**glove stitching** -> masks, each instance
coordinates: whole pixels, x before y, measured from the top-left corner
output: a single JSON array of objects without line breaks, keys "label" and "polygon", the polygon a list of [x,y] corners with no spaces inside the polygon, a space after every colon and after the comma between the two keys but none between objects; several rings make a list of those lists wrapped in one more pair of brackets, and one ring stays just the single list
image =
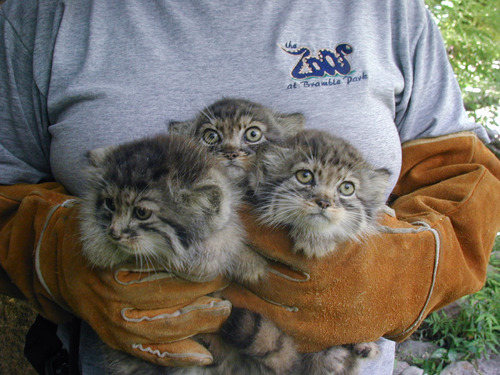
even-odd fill
[{"label": "glove stitching", "polygon": [[436,282],[439,263],[440,257],[441,243],[438,231],[427,223],[423,221],[416,221],[411,224],[414,225],[420,225],[421,227],[417,229],[409,228],[400,228],[404,231],[396,231],[393,233],[409,233],[413,231],[413,233],[419,233],[425,231],[430,231],[434,235],[435,241],[435,258],[433,272],[429,292],[426,300],[417,318],[412,325],[400,333],[396,335],[388,336],[384,336],[388,339],[396,339],[405,335],[413,330],[420,325],[421,321],[425,318],[425,314],[427,307],[430,302],[434,289]]},{"label": "glove stitching", "polygon": [[254,251],[264,258],[272,261],[278,263],[285,265],[293,271],[303,275],[305,279],[300,279],[289,276],[278,271],[269,266],[270,272],[281,278],[294,282],[306,282],[310,280],[310,274],[292,265],[287,263],[280,259],[274,258],[260,251],[260,249],[250,244],[249,247]]},{"label": "glove stitching", "polygon": [[230,308],[231,304],[229,301],[223,300],[221,301],[212,301],[208,304],[202,305],[193,305],[182,308],[171,313],[164,313],[152,316],[143,316],[139,318],[131,318],[127,316],[127,312],[135,309],[130,307],[126,307],[121,310],[121,315],[124,320],[128,322],[139,323],[145,321],[152,321],[162,319],[168,319],[178,317],[184,314],[187,314],[191,312],[201,310],[213,308]]},{"label": "glove stitching", "polygon": [[287,280],[290,281],[299,283],[306,282],[310,280],[310,274],[306,272],[299,269],[293,268],[291,269],[295,272],[301,273],[304,277],[304,279],[300,279],[289,276],[272,268],[271,267],[269,271],[277,276]]},{"label": "glove stitching", "polygon": [[[41,248],[45,233],[51,219],[58,208],[62,207],[66,208],[70,207],[78,201],[75,199],[70,199],[54,206],[50,209],[48,213],[38,241],[35,250],[35,271],[39,281],[42,286],[52,299],[55,303],[57,300],[54,296],[44,278],[42,273],[41,262]],[[62,304],[58,303],[59,305],[63,306]]]},{"label": "glove stitching", "polygon": [[[154,269],[143,269],[139,270],[122,268],[117,270],[114,274],[114,280],[119,284],[125,286],[158,280],[166,278],[174,278],[175,275],[169,272],[163,271],[158,271]],[[147,273],[154,272],[154,274],[148,276],[137,280],[133,280],[125,282],[126,281],[121,281],[118,277],[119,272],[138,272],[143,273],[143,272]]]},{"label": "glove stitching", "polygon": [[157,349],[152,349],[149,347],[144,348],[141,344],[132,344],[132,349],[137,349],[143,352],[149,353],[161,358],[169,357],[172,358],[184,358],[195,357],[201,359],[207,359],[212,360],[212,357],[209,355],[201,353],[173,353],[165,351],[161,352]]},{"label": "glove stitching", "polygon": [[276,306],[283,308],[289,312],[298,312],[299,310],[299,308],[295,306],[291,306],[279,303],[261,296],[258,297],[265,301]]},{"label": "glove stitching", "polygon": [[37,245],[35,249],[35,269],[38,279],[42,286],[52,299],[52,300],[57,301],[48,286],[42,274],[40,256],[41,258],[41,247],[44,236],[50,220],[55,212],[62,205],[56,205],[50,209],[41,232]]}]

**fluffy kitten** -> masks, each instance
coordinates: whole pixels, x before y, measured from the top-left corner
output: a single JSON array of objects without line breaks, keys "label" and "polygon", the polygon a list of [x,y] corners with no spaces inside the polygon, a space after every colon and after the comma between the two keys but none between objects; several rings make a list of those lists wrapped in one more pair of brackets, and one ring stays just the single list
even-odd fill
[{"label": "fluffy kitten", "polygon": [[[206,148],[182,137],[172,135],[153,137],[89,152],[88,190],[83,199],[80,215],[84,255],[94,267],[113,268],[124,266],[135,268],[165,268],[184,278],[195,281],[209,280],[220,274],[244,283],[252,283],[265,276],[267,265],[264,260],[244,246],[245,235],[236,210],[241,198],[239,190],[234,188],[225,168]],[[283,333],[277,330],[271,322],[259,317],[263,327],[269,327],[264,338],[245,343],[250,327],[244,324],[231,325],[237,320],[241,323],[257,314],[246,311],[242,313],[234,313],[222,328],[221,339],[215,335],[198,335],[198,340],[205,344],[216,358],[212,367],[168,368],[154,365],[118,351],[105,347],[108,371],[113,374],[220,374],[247,373],[264,374],[284,373],[283,367],[295,362],[297,355],[293,341]],[[269,334],[277,343],[267,357],[259,357],[269,344]]]},{"label": "fluffy kitten", "polygon": [[[192,121],[170,123],[170,131],[196,139],[213,153],[225,157],[224,164],[234,181],[247,183],[250,176],[255,188],[259,185],[265,185],[263,179],[267,174],[271,175],[276,171],[266,167],[266,163],[274,163],[269,159],[279,148],[282,152],[288,143],[283,140],[289,137],[291,141],[297,133],[303,129],[305,120],[303,116],[297,113],[289,115],[276,114],[260,104],[238,99],[223,99],[206,108]],[[354,345],[333,347],[319,353],[313,353],[301,356],[296,352],[290,338],[276,328],[274,324],[258,314],[245,310],[239,310],[232,314],[222,331],[226,341],[239,348],[246,347],[249,353],[274,353],[267,361],[273,365],[267,367],[252,361],[242,362],[236,373],[261,374],[328,374],[335,375],[355,373],[360,358],[377,356],[378,348],[375,343],[363,343]],[[268,217],[272,217],[275,209],[279,209],[279,202],[267,199],[269,191],[260,186],[253,197],[253,202],[260,208],[267,207]],[[295,229],[305,232],[318,230],[297,222]],[[328,153],[329,149],[325,147],[318,153]],[[312,243],[312,248],[317,251],[318,243]],[[326,237],[323,246],[329,250]],[[354,148],[349,146],[349,150],[343,149],[338,152],[350,151]],[[285,188],[281,193],[291,194]],[[233,371],[222,372],[230,375]],[[299,208],[289,206],[291,210]],[[272,145],[276,143],[283,146]],[[330,146],[336,146],[338,142]]]},{"label": "fluffy kitten", "polygon": [[278,141],[284,138],[295,134],[304,128],[305,118],[301,113],[285,114],[278,113],[260,104],[241,99],[225,98],[212,104],[200,112],[194,119],[184,122],[171,122],[169,126],[170,133],[182,135],[196,139],[213,153],[223,156],[223,164],[226,168],[231,178],[243,184],[244,183],[253,164],[256,150],[265,143]]},{"label": "fluffy kitten", "polygon": [[270,144],[258,151],[251,184],[254,188],[253,201],[259,219],[265,224],[288,228],[294,244],[293,251],[303,253],[308,257],[321,257],[335,251],[336,245],[343,242],[357,240],[366,235],[375,232],[378,216],[385,203],[385,194],[388,187],[389,172],[384,169],[377,169],[368,164],[357,150],[347,142],[328,133],[315,130],[305,130],[279,144]]},{"label": "fluffy kitten", "polygon": [[157,136],[121,145],[90,151],[88,156],[90,161],[88,190],[83,199],[81,211],[81,224],[84,254],[93,266],[104,268],[115,268],[127,263],[141,267],[145,265],[158,265],[172,270],[185,278],[195,281],[214,278],[218,274],[226,274],[245,282],[255,281],[264,274],[263,262],[244,247],[244,233],[236,211],[241,198],[234,188],[223,167],[203,148],[186,139],[175,136]]},{"label": "fluffy kitten", "polygon": [[[310,258],[315,257],[320,258],[334,252],[338,244],[348,241],[355,241],[376,231],[378,216],[385,203],[385,196],[388,186],[389,172],[384,169],[377,169],[367,163],[358,151],[351,144],[326,132],[314,130],[304,130],[280,143],[265,145],[257,151],[255,165],[250,178],[250,185],[254,189],[252,199],[258,219],[267,225],[285,227],[293,241],[293,251],[301,253]],[[353,374],[357,373],[361,358],[374,358],[379,352],[377,343],[360,343],[351,345],[335,346],[321,352],[304,354],[291,371],[297,374],[334,375]]]}]

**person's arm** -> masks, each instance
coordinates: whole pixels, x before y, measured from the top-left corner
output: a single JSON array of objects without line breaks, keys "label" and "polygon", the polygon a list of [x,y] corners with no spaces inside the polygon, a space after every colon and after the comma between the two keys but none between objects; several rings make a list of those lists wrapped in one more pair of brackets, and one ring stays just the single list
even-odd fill
[{"label": "person's arm", "polygon": [[223,293],[235,306],[248,308],[262,313],[277,323],[279,327],[294,337],[303,351],[316,351],[333,345],[376,340],[382,336],[399,341],[408,337],[429,313],[465,295],[479,290],[485,281],[487,264],[496,234],[500,227],[499,203],[500,199],[500,162],[473,133],[459,133],[443,137],[414,141],[403,145],[403,167],[400,180],[394,192],[397,197],[392,206],[397,216],[384,215],[381,232],[358,243],[349,244],[324,259],[312,260],[291,253],[289,239],[284,231],[257,226],[247,214],[246,223],[254,246],[267,256],[289,266],[274,265],[288,277],[272,272],[266,281],[248,289],[234,285]]}]

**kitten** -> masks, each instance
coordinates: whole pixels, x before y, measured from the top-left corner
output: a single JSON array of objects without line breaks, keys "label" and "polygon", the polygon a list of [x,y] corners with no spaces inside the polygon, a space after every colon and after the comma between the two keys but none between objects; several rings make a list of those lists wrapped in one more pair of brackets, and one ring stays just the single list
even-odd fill
[{"label": "kitten", "polygon": [[84,254],[92,265],[101,268],[115,268],[128,263],[142,267],[158,265],[173,270],[181,276],[196,281],[211,279],[220,274],[230,275],[241,281],[250,282],[258,280],[264,273],[264,262],[245,249],[244,232],[236,210],[241,198],[234,188],[223,167],[203,148],[186,139],[176,136],[158,136],[89,152],[90,169],[88,190],[83,199],[81,211],[81,224]]},{"label": "kitten", "polygon": [[285,114],[278,113],[260,104],[241,99],[229,98],[224,98],[210,105],[200,112],[194,119],[184,122],[170,122],[169,127],[170,133],[177,134],[193,138],[208,147],[210,151],[223,157],[223,163],[232,179],[244,185],[254,161],[256,150],[265,143],[278,141],[284,138],[295,134],[304,128],[305,118],[301,113]]},{"label": "kitten", "polygon": [[[292,137],[303,129],[305,121],[303,115],[297,113],[289,115],[276,114],[260,104],[238,99],[223,99],[211,105],[201,112],[194,120],[186,122],[174,122],[170,124],[170,132],[181,134],[196,139],[213,153],[223,156],[226,160],[224,164],[232,178],[248,188],[247,180],[251,177],[256,188],[256,173],[263,177],[263,169],[256,168],[253,164],[263,165],[268,149],[275,150],[274,143],[282,143],[284,139]],[[379,350],[375,343],[364,343],[347,346],[333,347],[319,353],[313,353],[302,356],[297,352],[293,353],[294,346],[290,338],[278,329],[274,324],[258,314],[245,310],[238,310],[238,314],[232,313],[221,333],[226,341],[237,347],[248,346],[249,353],[275,352],[269,361],[274,364],[265,369],[261,366],[256,369],[252,361],[241,366],[239,370],[245,369],[253,374],[349,374],[354,373],[361,357],[374,357]],[[264,205],[272,206],[272,202],[267,202],[265,191],[260,191],[252,198],[257,207]],[[281,342],[285,343],[286,351],[280,348]],[[247,337],[253,337],[254,341],[249,341]]]},{"label": "kitten", "polygon": [[[257,151],[255,165],[250,177],[250,184],[253,189],[252,201],[258,220],[268,225],[287,228],[292,239],[294,252],[302,253],[309,258],[320,258],[334,252],[338,244],[348,241],[355,241],[376,232],[378,216],[385,204],[385,194],[388,188],[389,171],[382,169],[377,169],[367,163],[358,151],[351,144],[326,132],[315,130],[305,130],[278,144],[267,144]],[[321,352],[304,354],[293,369],[291,373],[304,374],[357,374],[360,358],[374,358],[379,352],[378,345],[372,342],[332,347]]]},{"label": "kitten", "polygon": [[302,253],[306,256],[319,258],[335,251],[337,245],[344,242],[357,240],[376,231],[378,215],[385,204],[385,194],[388,188],[389,171],[382,169],[377,169],[368,164],[357,150],[347,142],[322,131],[314,130],[305,130],[279,144],[270,144],[258,151],[255,168],[251,176],[251,185],[254,191],[252,200],[259,220],[268,225],[286,227],[293,241],[293,251]]},{"label": "kitten", "polygon": [[[84,255],[94,267],[109,269],[125,266],[135,268],[157,269],[161,267],[173,272],[183,278],[198,282],[212,279],[221,273],[242,283],[252,283],[264,277],[268,263],[244,246],[245,235],[236,211],[241,199],[239,189],[234,188],[225,168],[206,148],[182,137],[172,135],[153,137],[89,152],[88,189],[82,201],[80,215]],[[215,363],[212,367],[168,368],[154,365],[104,346],[108,372],[115,374],[229,374],[242,372],[267,374],[284,373],[280,368],[296,361],[297,354],[292,340],[277,330],[271,322],[262,318],[263,326],[269,325],[274,340],[279,341],[280,349],[263,358],[257,357],[262,353],[263,343],[256,339],[244,348],[235,348],[236,340],[228,344],[215,335],[198,335],[197,339],[208,347],[215,357]],[[248,333],[248,326],[239,325],[230,331],[243,339]],[[223,328],[226,332],[235,318],[242,315],[234,314]],[[245,312],[249,317],[254,313]],[[265,339],[264,346],[270,341]]]}]

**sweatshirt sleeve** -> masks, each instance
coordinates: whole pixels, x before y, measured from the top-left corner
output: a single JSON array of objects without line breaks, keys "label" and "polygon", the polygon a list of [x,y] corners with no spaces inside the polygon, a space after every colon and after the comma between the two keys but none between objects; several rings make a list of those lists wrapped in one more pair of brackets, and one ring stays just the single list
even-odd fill
[{"label": "sweatshirt sleeve", "polygon": [[49,155],[50,148],[49,117],[47,111],[47,94],[50,76],[51,57],[57,28],[58,10],[56,1],[39,2],[28,0],[7,2],[0,9],[0,130],[2,135],[0,139],[0,184],[5,185],[20,183],[35,183],[52,180]]},{"label": "sweatshirt sleeve", "polygon": [[395,122],[401,138],[401,143],[420,138],[431,138],[464,131],[474,131],[479,138],[484,142],[488,141],[488,137],[483,127],[470,121],[464,107],[461,91],[449,61],[442,36],[430,12],[422,0],[405,1],[394,7],[393,22],[393,29],[395,41],[394,51],[398,57],[399,67],[404,77],[405,86],[403,92],[396,97],[396,105]]},{"label": "sweatshirt sleeve", "polygon": [[[0,186],[0,190],[15,184],[33,184],[33,190],[39,189],[38,183],[52,180],[49,155],[50,146],[49,121],[47,111],[46,96],[50,74],[50,63],[58,16],[63,11],[57,1],[40,2],[28,0],[5,2],[0,9]],[[3,196],[0,203],[1,231],[0,240],[5,243],[12,230],[4,225],[14,217],[17,204]],[[0,292],[19,298],[27,297],[12,281],[4,267],[7,254],[3,252],[0,258]],[[15,258],[18,270],[29,278],[32,273],[30,260],[23,256],[35,252],[32,247],[24,254],[10,254],[11,260]],[[24,237],[28,238],[32,235],[26,232]]]}]

